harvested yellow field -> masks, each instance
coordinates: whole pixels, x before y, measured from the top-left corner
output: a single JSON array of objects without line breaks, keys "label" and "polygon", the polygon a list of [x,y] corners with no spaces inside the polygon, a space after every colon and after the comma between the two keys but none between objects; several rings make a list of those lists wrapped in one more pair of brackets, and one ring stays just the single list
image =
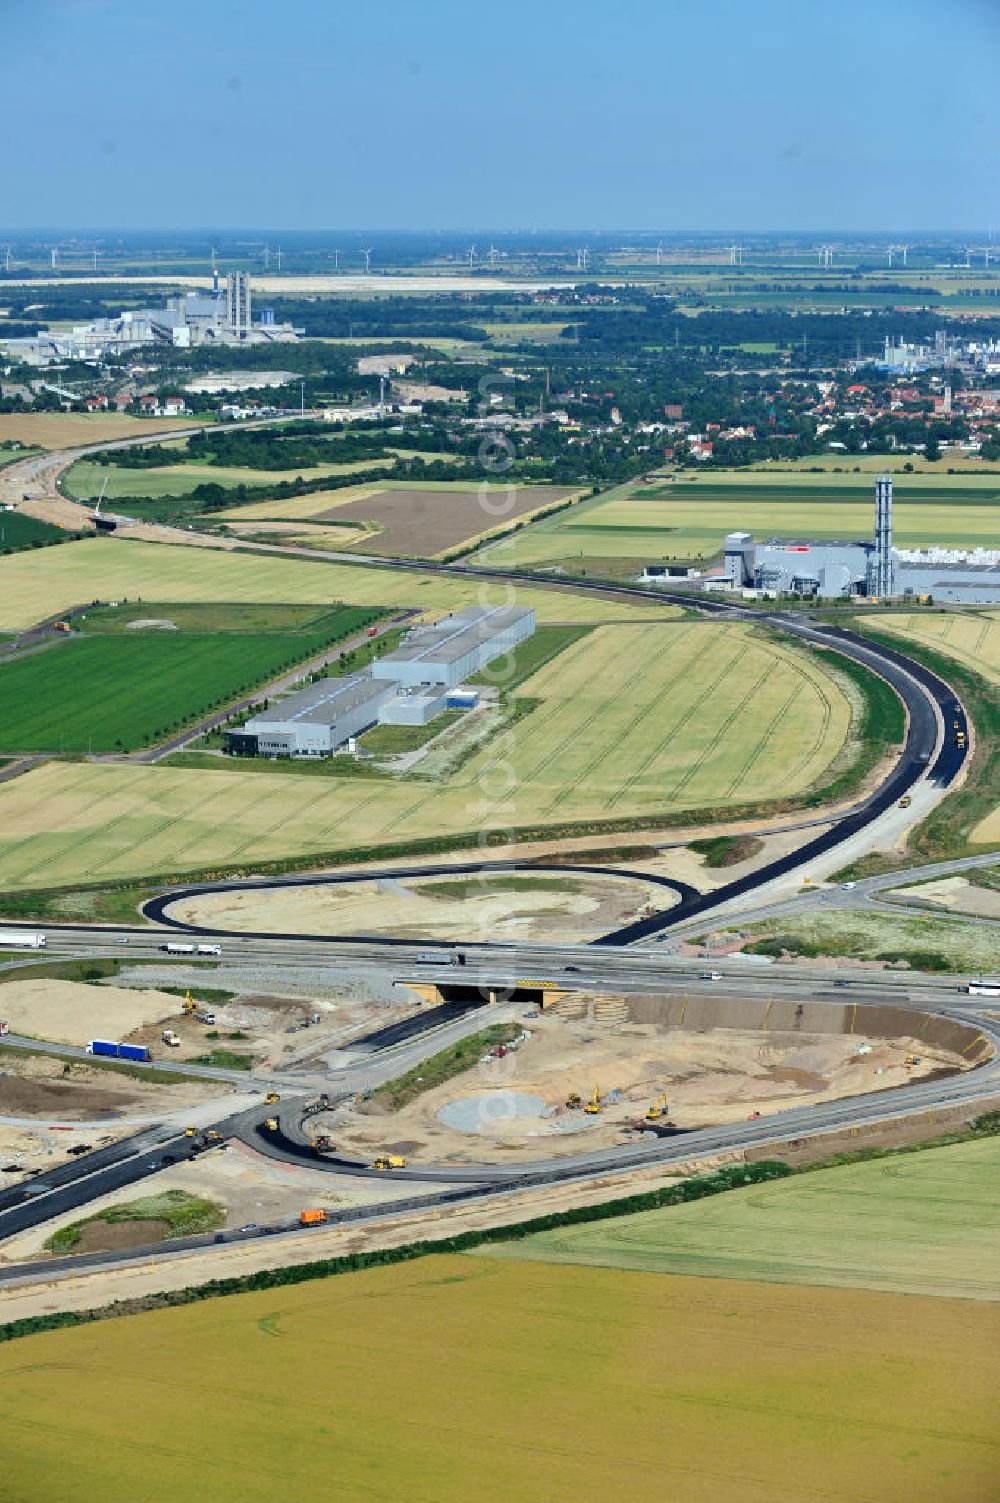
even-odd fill
[{"label": "harvested yellow field", "polygon": [[283,1503],[316,1497],[331,1478],[332,1496],[390,1503],[467,1503],[468,1499],[560,1502],[608,1495],[706,1503],[994,1503],[998,1461],[995,1393],[1000,1379],[1000,1308],[960,1301],[710,1280],[440,1255],[412,1263],[26,1337],[0,1349],[5,1402],[4,1497],[12,1503],[174,1503],[182,1497],[224,1503]]},{"label": "harvested yellow field", "polygon": [[123,1038],[136,1029],[175,1016],[179,1008],[177,997],[166,992],[105,985],[97,986],[56,978],[12,980],[0,991],[0,1006],[12,1032],[52,1042],[83,1046],[92,1038]]},{"label": "harvested yellow field", "polygon": [[199,420],[178,418],[147,419],[120,414],[27,413],[23,414],[0,414],[0,442],[14,439],[24,444],[52,450],[69,448],[121,438],[145,436],[195,426]]},{"label": "harvested yellow field", "polygon": [[744,626],[685,621],[665,624],[607,626],[581,638],[522,685],[517,693],[540,704],[504,732],[498,751],[487,747],[441,777],[380,778],[245,771],[231,764],[217,771],[152,766],[48,763],[0,787],[0,864],[4,886],[18,887],[197,869],[222,862],[232,866],[444,835],[476,837],[484,828],[553,825],[749,802],[792,795],[814,784],[842,747],[851,722],[848,700],[819,667],[792,649],[772,644]]},{"label": "harvested yellow field", "polygon": [[619,602],[541,586],[516,585],[369,566],[240,554],[217,549],[146,543],[122,538],[100,538],[14,554],[0,559],[0,631],[18,631],[75,605],[95,600],[204,601],[387,605],[411,606],[437,614],[469,605],[516,603],[537,608],[539,620],[589,623],[613,620],[665,620],[679,615],[676,607],[639,602]]},{"label": "harvested yellow field", "polygon": [[957,660],[992,682],[1000,684],[1000,611],[982,611],[974,614],[917,612],[904,615],[891,614],[879,622],[879,628],[906,639],[921,643]]}]

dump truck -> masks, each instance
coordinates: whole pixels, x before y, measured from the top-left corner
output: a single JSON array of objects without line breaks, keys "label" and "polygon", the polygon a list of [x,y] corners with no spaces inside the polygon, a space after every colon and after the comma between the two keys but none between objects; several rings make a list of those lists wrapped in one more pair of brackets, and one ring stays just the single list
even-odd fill
[{"label": "dump truck", "polygon": [[279,1131],[279,1124],[277,1119],[273,1117],[269,1117],[264,1120],[264,1126],[267,1131],[275,1133]]},{"label": "dump truck", "polygon": [[95,1056],[113,1057],[138,1061],[147,1061],[151,1059],[151,1054],[148,1046],[114,1041],[94,1039],[86,1045],[86,1053]]},{"label": "dump truck", "polygon": [[265,1097],[266,1104],[272,1105],[280,1102],[280,1094],[275,1091],[269,1091]]},{"label": "dump truck", "polygon": [[163,1028],[161,1035],[161,1041],[170,1047],[179,1047],[181,1042],[180,1038],[174,1030],[170,1028]]},{"label": "dump truck", "polygon": [[328,1218],[325,1210],[318,1208],[310,1208],[300,1211],[299,1218],[300,1225],[305,1226],[315,1226],[326,1222]]},{"label": "dump truck", "polygon": [[379,1154],[372,1163],[370,1168],[381,1171],[386,1170],[401,1169],[406,1167],[406,1160],[403,1156],[384,1154]]}]

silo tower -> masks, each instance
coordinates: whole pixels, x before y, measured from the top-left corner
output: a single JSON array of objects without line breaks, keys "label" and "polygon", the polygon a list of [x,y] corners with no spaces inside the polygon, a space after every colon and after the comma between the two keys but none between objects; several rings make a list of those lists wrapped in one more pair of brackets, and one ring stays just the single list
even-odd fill
[{"label": "silo tower", "polygon": [[894,592],[894,567],[892,541],[893,481],[891,475],[885,474],[876,479],[875,514],[875,544],[872,575],[869,593],[880,598],[891,597]]}]

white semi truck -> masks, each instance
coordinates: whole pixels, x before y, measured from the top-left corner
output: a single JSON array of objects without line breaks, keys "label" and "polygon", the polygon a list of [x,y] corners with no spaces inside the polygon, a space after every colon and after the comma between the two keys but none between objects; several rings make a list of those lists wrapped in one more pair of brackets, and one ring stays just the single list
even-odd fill
[{"label": "white semi truck", "polygon": [[0,950],[7,949],[19,949],[38,950],[46,947],[46,936],[44,932],[38,931],[7,931],[0,933]]}]

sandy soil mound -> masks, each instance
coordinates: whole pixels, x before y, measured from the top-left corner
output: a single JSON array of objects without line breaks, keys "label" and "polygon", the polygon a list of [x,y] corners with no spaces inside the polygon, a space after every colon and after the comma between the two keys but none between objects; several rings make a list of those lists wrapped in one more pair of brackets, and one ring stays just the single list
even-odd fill
[{"label": "sandy soil mound", "polygon": [[9,982],[0,988],[0,1016],[8,1021],[11,1032],[54,1042],[82,1046],[93,1038],[121,1039],[139,1028],[177,1014],[180,1005],[177,997],[155,990],[134,990],[122,987],[91,985],[63,980],[39,978]]}]

